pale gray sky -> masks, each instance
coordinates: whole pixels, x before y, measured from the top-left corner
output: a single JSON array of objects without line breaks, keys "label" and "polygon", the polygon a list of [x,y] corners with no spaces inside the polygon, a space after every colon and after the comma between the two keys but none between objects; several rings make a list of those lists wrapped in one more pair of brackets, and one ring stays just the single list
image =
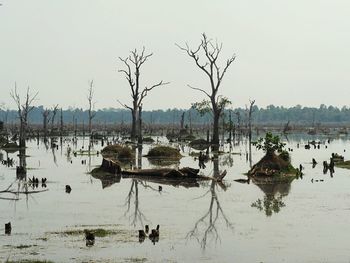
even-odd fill
[{"label": "pale gray sky", "polygon": [[208,87],[207,79],[186,55],[173,44],[187,42],[192,46],[197,45],[203,32],[223,43],[223,59],[236,52],[237,58],[224,79],[221,92],[232,100],[235,107],[244,105],[253,97],[259,106],[271,104],[290,106],[298,104],[316,106],[322,104],[349,105],[350,61],[350,1],[346,0],[180,0],[173,1],[161,0],[50,0],[1,0],[0,13],[0,100],[13,108],[9,92],[16,82],[22,93],[28,85],[34,90],[39,92],[39,98],[36,104],[50,106],[56,102],[64,107],[71,106],[86,107],[86,96],[89,80],[94,79],[97,108],[118,107],[117,98],[127,104],[130,100],[129,90],[123,76],[116,70],[122,66],[117,58],[127,56],[130,50],[144,46],[155,54],[144,67],[142,78],[143,84],[152,84],[162,79],[172,84],[153,91],[144,103],[144,109],[188,108],[191,102],[203,99],[202,94],[188,88],[187,84],[203,88]]}]

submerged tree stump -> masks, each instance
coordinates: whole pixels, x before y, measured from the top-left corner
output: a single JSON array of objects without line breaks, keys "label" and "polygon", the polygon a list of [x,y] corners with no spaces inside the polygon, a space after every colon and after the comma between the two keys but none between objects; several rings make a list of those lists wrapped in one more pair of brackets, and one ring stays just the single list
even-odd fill
[{"label": "submerged tree stump", "polygon": [[6,235],[10,235],[12,230],[11,222],[9,222],[5,224],[5,233]]},{"label": "submerged tree stump", "polygon": [[120,174],[121,172],[121,168],[120,164],[116,161],[110,159],[104,158],[103,159],[102,164],[100,168],[101,168],[101,170],[114,174]]}]

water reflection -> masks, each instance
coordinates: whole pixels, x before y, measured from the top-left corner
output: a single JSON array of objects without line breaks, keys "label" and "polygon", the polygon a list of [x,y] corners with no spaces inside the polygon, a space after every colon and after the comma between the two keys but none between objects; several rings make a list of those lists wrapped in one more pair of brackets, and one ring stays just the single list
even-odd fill
[{"label": "water reflection", "polygon": [[259,187],[263,191],[265,195],[263,199],[258,199],[250,205],[254,207],[260,211],[264,211],[265,214],[268,218],[274,214],[279,213],[282,208],[287,205],[282,201],[283,197],[287,196],[290,191],[292,179],[288,181],[283,182],[279,182],[267,181],[263,179],[258,179],[260,180],[252,179],[253,183]]},{"label": "water reflection", "polygon": [[[126,198],[124,206],[126,207],[126,212],[125,210],[124,217],[126,217],[129,213],[129,219],[131,223],[135,228],[138,222],[139,222],[142,228],[144,227],[144,221],[146,221],[147,220],[140,208],[139,195],[138,181],[136,179],[132,179],[130,189]],[[133,208],[131,210],[131,208],[133,204]]]},{"label": "water reflection", "polygon": [[[218,229],[218,225],[220,225],[220,218],[224,221],[227,228],[233,230],[233,225],[230,221],[225,214],[223,207],[221,206],[219,198],[216,191],[217,191],[218,186],[222,189],[226,190],[227,186],[219,183],[214,180],[212,180],[210,185],[210,189],[203,195],[199,198],[203,198],[210,194],[209,205],[208,210],[204,214],[204,215],[197,220],[192,229],[186,236],[186,239],[190,239],[193,238],[197,240],[203,250],[205,250],[209,241],[214,240],[215,242],[220,241],[220,234]],[[218,177],[220,173],[219,168],[219,164],[217,156],[213,159],[213,168],[214,166],[213,174],[213,178]]]}]

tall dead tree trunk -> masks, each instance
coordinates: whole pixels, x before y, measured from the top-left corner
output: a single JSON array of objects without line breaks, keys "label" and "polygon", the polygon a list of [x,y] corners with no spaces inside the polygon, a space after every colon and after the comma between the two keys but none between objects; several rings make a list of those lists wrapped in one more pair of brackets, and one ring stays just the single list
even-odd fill
[{"label": "tall dead tree trunk", "polygon": [[37,96],[38,93],[32,94],[30,94],[30,90],[28,86],[27,90],[24,103],[22,103],[19,95],[17,91],[17,87],[15,83],[15,88],[10,93],[11,96],[15,102],[17,106],[18,110],[18,117],[20,121],[20,132],[19,145],[21,148],[25,148],[26,146],[27,131],[28,125],[28,119],[29,113],[35,108],[31,105]]},{"label": "tall dead tree trunk", "polygon": [[142,139],[142,103],[139,107],[138,112],[138,142],[141,146],[143,140]]},{"label": "tall dead tree trunk", "polygon": [[191,110],[189,110],[189,119],[190,131],[190,135],[192,135],[192,121]]},{"label": "tall dead tree trunk", "polygon": [[93,119],[96,115],[95,111],[94,113],[95,102],[93,102],[93,94],[94,96],[93,87],[93,79],[90,83],[90,86],[88,90],[88,95],[87,97],[89,106],[88,113],[88,118],[89,124],[88,122],[89,128],[89,135],[91,139],[92,133],[92,121]]},{"label": "tall dead tree trunk", "polygon": [[132,121],[131,136],[132,140],[136,139],[138,128],[137,130],[138,120],[138,110],[142,103],[144,99],[148,94],[148,92],[156,87],[168,84],[161,81],[159,83],[155,84],[150,87],[141,88],[140,81],[140,74],[142,65],[153,55],[153,53],[145,54],[145,49],[144,47],[140,53],[135,48],[128,57],[124,59],[120,57],[119,58],[124,64],[125,68],[118,71],[124,73],[130,89],[131,89],[132,106],[119,102],[122,106],[130,110],[132,115]]},{"label": "tall dead tree trunk", "polygon": [[46,140],[48,132],[47,130],[47,126],[49,121],[50,112],[51,113],[49,109],[44,109],[44,111],[42,111],[43,121],[43,126],[44,136],[44,140]]},{"label": "tall dead tree trunk", "polygon": [[57,114],[58,108],[59,105],[57,104],[53,106],[52,110],[51,125],[51,131],[54,127],[54,124],[55,118]]},{"label": "tall dead tree trunk", "polygon": [[64,127],[63,118],[63,111],[61,107],[60,114],[60,135],[62,138],[63,132],[63,125]]},{"label": "tall dead tree trunk", "polygon": [[184,124],[185,112],[183,112],[181,116],[180,124],[180,128],[183,129],[184,129]]},{"label": "tall dead tree trunk", "polygon": [[249,132],[248,130],[249,134],[249,143],[251,143],[252,133],[252,115],[254,111],[254,108],[255,100],[250,100],[250,102],[248,114],[248,126]]},{"label": "tall dead tree trunk", "polygon": [[[213,132],[212,138],[213,150],[218,150],[219,142],[219,120],[221,113],[226,105],[229,103],[228,99],[217,94],[221,85],[224,77],[227,70],[235,59],[235,55],[234,55],[226,61],[226,63],[221,69],[218,64],[218,59],[220,54],[222,50],[222,45],[217,42],[213,42],[210,38],[209,40],[203,32],[201,42],[197,48],[193,50],[187,44],[183,47],[184,46],[177,45],[180,49],[186,52],[194,61],[197,67],[202,70],[209,80],[210,87],[209,92],[203,89],[190,86],[189,87],[195,90],[201,91],[203,93],[207,96],[210,102],[213,119]],[[202,63],[200,60],[200,54],[205,59]]]},{"label": "tall dead tree trunk", "polygon": [[236,111],[235,114],[237,117],[237,128],[239,133],[241,133],[241,116],[239,111]]}]

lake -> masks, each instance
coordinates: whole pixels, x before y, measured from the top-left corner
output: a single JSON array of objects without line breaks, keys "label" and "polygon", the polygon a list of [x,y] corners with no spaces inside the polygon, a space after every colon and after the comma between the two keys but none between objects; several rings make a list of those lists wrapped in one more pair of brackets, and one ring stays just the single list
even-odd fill
[{"label": "lake", "polygon": [[[343,154],[346,160],[350,160],[349,137],[335,137],[328,143],[325,136],[310,136],[300,134],[282,138],[288,148],[292,148],[291,156],[293,165],[298,168],[300,163],[304,168],[304,177],[293,180],[290,184],[262,185],[237,183],[234,179],[246,179],[245,173],[249,170],[248,144],[245,140],[236,144],[229,153],[222,154],[217,161],[209,161],[199,173],[211,177],[215,169],[228,170],[223,184],[203,180],[193,187],[162,185],[162,191],[157,190],[160,184],[128,178],[112,181],[101,180],[92,176],[89,172],[102,163],[102,155],[80,155],[78,150],[88,148],[88,138],[78,137],[77,143],[73,144],[70,137],[63,140],[62,145],[58,142],[58,148],[52,149],[41,141],[32,140],[28,142],[26,151],[27,177],[47,178],[46,188],[40,184],[34,190],[31,185],[25,186],[23,181],[16,179],[16,166],[19,162],[18,152],[8,154],[16,162],[13,167],[0,166],[0,192],[12,184],[11,190],[26,189],[33,191],[46,191],[26,195],[0,194],[1,198],[19,198],[19,200],[0,200],[0,221],[1,225],[0,244],[0,261],[26,259],[49,260],[55,262],[273,262],[350,262],[349,242],[350,222],[350,170],[337,168],[333,175],[323,173],[322,161],[329,160],[331,153]],[[190,155],[191,149],[185,145],[172,144],[181,149],[182,159],[171,167],[198,167],[198,162]],[[159,241],[154,243],[147,238],[139,243],[138,230],[147,225],[154,229],[157,224],[161,225]],[[94,246],[86,246],[83,229],[105,229],[107,234],[96,238]],[[141,165],[145,168],[155,168],[158,164],[150,163],[146,157],[141,157],[129,166]],[[320,148],[305,150],[304,146],[310,140],[321,141]],[[252,164],[258,161],[264,154],[252,147]],[[4,225],[7,221],[12,223],[12,235],[4,235]],[[143,145],[142,155],[146,154],[152,145]],[[102,147],[99,141],[94,147],[94,151],[100,151]],[[65,185],[70,185],[72,190],[69,194],[65,192]],[[67,155],[68,147],[79,153]],[[318,164],[313,169],[311,159],[316,158]],[[2,159],[6,158],[8,153],[1,151]],[[166,143],[166,138],[160,137],[158,141]],[[225,152],[229,152],[229,146],[225,144]]]}]

